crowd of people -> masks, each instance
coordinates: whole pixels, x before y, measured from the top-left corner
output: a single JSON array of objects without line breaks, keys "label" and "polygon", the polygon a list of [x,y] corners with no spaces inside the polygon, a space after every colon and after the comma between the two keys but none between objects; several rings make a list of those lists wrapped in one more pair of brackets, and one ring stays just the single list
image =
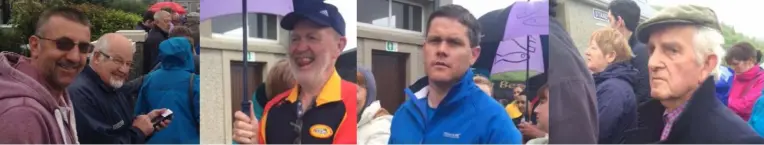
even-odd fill
[{"label": "crowd of people", "polygon": [[[586,139],[577,141],[581,143],[615,144],[628,143],[673,143],[682,144],[701,143],[708,144],[749,143],[760,144],[764,143],[761,119],[763,114],[764,102],[759,104],[763,89],[762,69],[759,65],[762,53],[747,42],[738,42],[729,48],[723,48],[724,40],[717,16],[713,10],[707,7],[692,5],[680,5],[663,8],[656,15],[640,24],[640,7],[631,0],[613,0],[608,6],[608,16],[610,25],[593,32],[582,59],[584,64],[579,68],[586,68],[590,76],[577,76],[583,80],[591,80],[591,84],[585,83],[581,85],[593,90],[594,101],[590,103],[559,103],[568,106],[576,105],[587,108],[585,112],[593,112],[596,120],[574,119],[578,122],[587,122],[594,125],[578,127],[596,132],[580,132],[574,136]],[[571,42],[563,43],[559,45],[575,49]],[[552,131],[554,135],[564,135],[572,131],[560,132]],[[560,36],[570,38],[563,30]],[[557,140],[561,143],[573,143],[567,141]],[[551,20],[554,26],[557,20]],[[556,121],[559,116],[553,115]],[[722,66],[723,61],[728,67]]]},{"label": "crowd of people", "polygon": [[0,140],[2,144],[151,144],[156,143],[161,144],[174,143],[192,144],[199,143],[199,91],[198,56],[194,48],[194,32],[181,24],[179,14],[163,10],[147,12],[143,22],[138,22],[141,29],[148,33],[144,44],[144,61],[143,67],[148,68],[140,77],[130,80],[129,75],[132,70],[136,49],[135,42],[120,34],[108,33],[103,35],[96,41],[91,43],[90,39],[92,26],[88,17],[78,10],[66,7],[59,7],[46,10],[38,18],[35,35],[29,37],[29,48],[31,53],[29,57],[9,52],[0,52],[0,105]]},{"label": "crowd of people", "polygon": [[479,37],[480,27],[475,17],[463,7],[456,5],[446,5],[433,12],[428,19],[427,36],[423,51],[424,62],[427,75],[405,90],[408,99],[393,113],[381,107],[381,102],[377,99],[375,77],[367,68],[358,68],[354,82],[349,82],[340,78],[334,66],[340,53],[346,44],[344,19],[335,6],[318,1],[302,1],[294,3],[295,9],[282,19],[281,28],[291,31],[291,40],[287,53],[287,58],[276,64],[267,75],[265,85],[260,85],[253,98],[252,110],[234,112],[233,138],[235,142],[243,144],[260,143],[264,144],[323,143],[377,144],[458,143],[492,143],[515,144],[523,143],[521,134],[501,104],[490,96],[492,86],[488,78],[476,78],[470,67],[479,56]]}]

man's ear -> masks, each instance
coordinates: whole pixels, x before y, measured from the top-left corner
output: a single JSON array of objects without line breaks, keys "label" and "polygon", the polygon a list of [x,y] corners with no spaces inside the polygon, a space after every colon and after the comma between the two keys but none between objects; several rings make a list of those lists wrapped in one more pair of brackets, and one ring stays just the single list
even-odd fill
[{"label": "man's ear", "polygon": [[474,64],[476,62],[477,58],[479,58],[481,50],[480,46],[476,46],[476,47],[471,49],[472,57],[470,60],[471,64]]},{"label": "man's ear", "polygon": [[343,51],[347,44],[347,38],[343,36],[340,36],[339,39],[338,48],[335,58],[338,58]]},{"label": "man's ear", "polygon": [[41,53],[40,42],[40,38],[37,38],[39,37],[33,35],[28,38],[29,44],[28,43],[30,53],[30,57],[32,58],[36,58]]},{"label": "man's ear", "polygon": [[699,79],[701,81],[698,83],[701,83],[706,80],[707,77],[713,74],[710,74],[715,70],[718,63],[718,57],[716,54],[712,54],[707,56],[706,57],[706,61],[701,65],[703,65],[701,74],[709,74],[707,75],[701,75]]},{"label": "man's ear", "polygon": [[622,17],[620,16],[617,17],[617,22],[623,25],[624,25],[625,28],[625,23]]}]

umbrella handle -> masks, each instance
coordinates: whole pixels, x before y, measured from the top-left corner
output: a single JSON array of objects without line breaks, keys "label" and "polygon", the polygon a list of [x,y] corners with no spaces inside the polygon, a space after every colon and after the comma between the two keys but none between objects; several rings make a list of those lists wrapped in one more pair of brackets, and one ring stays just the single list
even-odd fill
[{"label": "umbrella handle", "polygon": [[250,113],[251,102],[249,101],[243,101],[241,104],[241,108],[240,112],[241,111],[245,114],[249,116],[251,112]]}]

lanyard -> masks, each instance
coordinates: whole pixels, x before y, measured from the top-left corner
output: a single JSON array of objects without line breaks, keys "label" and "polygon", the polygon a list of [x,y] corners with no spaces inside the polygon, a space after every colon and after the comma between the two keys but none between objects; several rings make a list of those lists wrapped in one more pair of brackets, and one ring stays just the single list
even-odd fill
[{"label": "lanyard", "polygon": [[309,105],[308,108],[303,111],[303,104],[298,94],[298,99],[296,100],[297,114],[297,118],[293,125],[294,128],[298,135],[295,139],[293,143],[296,144],[301,144],[302,133],[302,129],[303,125],[302,118],[307,111],[313,108],[313,105],[316,100],[317,97],[313,97],[315,98],[307,105]]}]

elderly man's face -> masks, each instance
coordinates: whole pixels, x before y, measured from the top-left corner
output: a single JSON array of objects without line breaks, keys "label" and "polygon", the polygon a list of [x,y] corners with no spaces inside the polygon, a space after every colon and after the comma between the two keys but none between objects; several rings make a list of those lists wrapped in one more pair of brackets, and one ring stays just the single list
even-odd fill
[{"label": "elderly man's face", "polygon": [[[698,30],[695,26],[685,25],[681,26],[669,26],[650,34],[648,46],[650,54],[648,65],[650,77],[651,96],[659,100],[675,99],[689,95],[707,78],[716,64],[716,55],[700,55],[696,54],[696,50],[694,43],[694,38]],[[702,57],[703,63],[697,63],[698,57]]]},{"label": "elderly man's face", "polygon": [[96,54],[94,54],[95,59],[92,62],[93,69],[94,69],[104,82],[115,88],[120,88],[128,77],[130,69],[133,63],[133,52],[132,43],[128,39],[118,35],[119,38],[110,39],[108,48],[106,48],[108,51],[97,50]]},{"label": "elderly man's face", "polygon": [[346,38],[340,36],[330,27],[322,27],[309,20],[300,20],[295,26],[292,32],[291,39],[291,43],[288,51],[290,66],[295,77],[298,83],[304,85],[304,83],[315,83],[314,80],[321,80],[316,77],[319,76],[327,76],[328,70],[334,65],[346,43]]}]

